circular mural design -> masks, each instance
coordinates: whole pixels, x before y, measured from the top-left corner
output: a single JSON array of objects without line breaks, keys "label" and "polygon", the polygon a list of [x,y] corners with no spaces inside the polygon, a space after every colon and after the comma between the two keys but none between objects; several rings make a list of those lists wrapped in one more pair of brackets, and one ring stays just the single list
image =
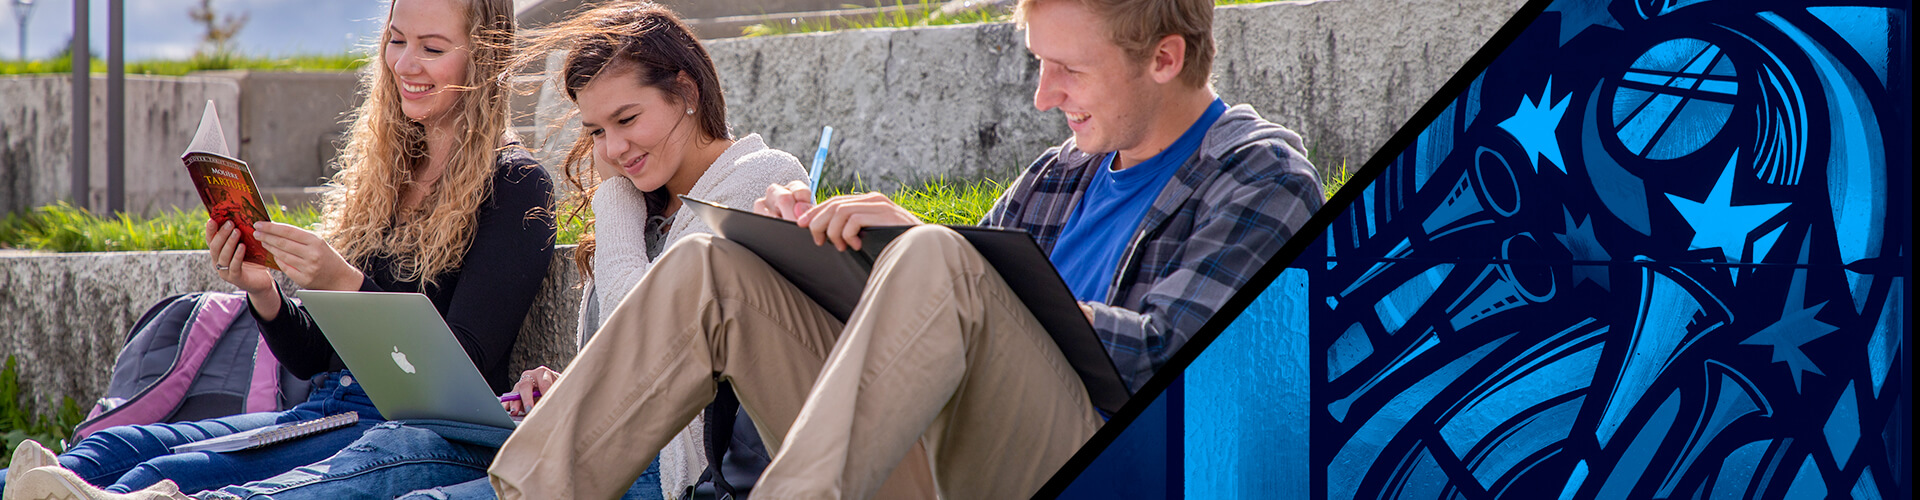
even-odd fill
[{"label": "circular mural design", "polygon": [[1642,54],[1621,77],[1613,95],[1612,119],[1616,134],[1630,152],[1648,159],[1663,160],[1678,158],[1697,151],[1721,131],[1730,117],[1739,88],[1733,63],[1718,46],[1698,39],[1682,38],[1660,43]]}]

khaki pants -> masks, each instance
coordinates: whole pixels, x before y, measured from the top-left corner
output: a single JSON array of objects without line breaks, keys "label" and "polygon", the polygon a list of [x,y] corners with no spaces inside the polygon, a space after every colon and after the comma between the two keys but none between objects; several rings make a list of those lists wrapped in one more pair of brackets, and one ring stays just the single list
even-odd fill
[{"label": "khaki pants", "polygon": [[489,473],[501,498],[611,498],[619,496],[667,441],[711,400],[717,380],[730,380],[770,448],[779,450],[754,493],[755,498],[895,498],[924,496],[928,460],[940,494],[946,498],[1027,498],[1103,424],[1089,403],[1082,383],[1043,330],[1001,279],[959,235],[936,225],[909,230],[883,253],[860,303],[845,328],[748,250],[724,240],[694,235],[672,248],[630,294],[503,447]]}]

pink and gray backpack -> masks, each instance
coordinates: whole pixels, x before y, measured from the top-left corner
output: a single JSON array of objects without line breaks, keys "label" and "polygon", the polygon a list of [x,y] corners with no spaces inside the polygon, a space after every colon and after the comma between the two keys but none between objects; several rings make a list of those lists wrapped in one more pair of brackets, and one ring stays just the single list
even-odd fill
[{"label": "pink and gray backpack", "polygon": [[96,402],[87,419],[76,428],[75,441],[112,426],[193,421],[244,413],[284,410],[305,400],[310,384],[293,376],[280,365],[260,336],[258,324],[248,312],[247,296],[237,293],[197,292],[167,297],[148,310],[135,325],[117,359],[106,394]]}]

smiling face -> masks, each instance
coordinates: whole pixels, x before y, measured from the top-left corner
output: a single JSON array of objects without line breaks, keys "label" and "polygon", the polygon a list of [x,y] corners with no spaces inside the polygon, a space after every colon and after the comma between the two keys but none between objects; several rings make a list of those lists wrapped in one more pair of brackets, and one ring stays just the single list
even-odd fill
[{"label": "smiling face", "polygon": [[1072,1],[1037,2],[1027,15],[1027,46],[1040,62],[1040,75],[1034,98],[1035,108],[1044,111],[1058,108],[1067,120],[1078,150],[1095,153],[1132,150],[1143,146],[1152,116],[1147,110],[1159,108],[1160,97],[1143,61],[1137,61],[1106,37],[1087,34],[1107,32],[1105,21],[1080,3]]},{"label": "smiling face", "polygon": [[465,84],[470,62],[469,38],[465,11],[451,0],[394,0],[386,33],[387,43],[382,49],[384,62],[397,87],[403,113],[412,120],[432,124],[449,116],[463,93],[456,88]]},{"label": "smiling face", "polygon": [[681,167],[696,134],[688,104],[658,88],[641,85],[633,66],[616,62],[596,76],[576,93],[576,104],[580,112],[583,133],[592,138],[594,163],[603,178],[623,177],[631,181],[640,191],[654,191],[670,184],[681,187],[690,187],[700,173]]}]

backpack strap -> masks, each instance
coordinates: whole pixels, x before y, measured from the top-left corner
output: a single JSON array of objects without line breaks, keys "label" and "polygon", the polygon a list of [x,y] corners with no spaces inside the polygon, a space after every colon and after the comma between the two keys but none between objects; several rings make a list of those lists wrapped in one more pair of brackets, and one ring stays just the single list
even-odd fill
[{"label": "backpack strap", "polygon": [[705,423],[704,430],[707,470],[702,479],[711,478],[718,497],[722,500],[740,498],[734,487],[725,479],[723,471],[724,456],[731,442],[735,423],[740,407],[740,403],[729,382],[720,382],[714,400],[705,410]]},{"label": "backpack strap", "polygon": [[[194,381],[212,348],[234,320],[248,305],[244,297],[231,294],[206,293],[190,299],[196,301],[182,334],[181,351],[173,365],[164,376],[119,407],[105,412],[79,426],[76,430],[75,440],[83,439],[94,432],[114,426],[155,423],[165,418],[175,410],[182,396]],[[148,394],[170,395],[170,397],[153,397]]]},{"label": "backpack strap", "polygon": [[[253,413],[281,410],[281,366],[263,337],[257,341],[253,358],[254,362],[244,412]],[[262,332],[256,323],[247,317],[245,322],[249,328],[241,334],[260,336]],[[246,295],[242,294],[236,297],[242,308],[250,307]]]}]

